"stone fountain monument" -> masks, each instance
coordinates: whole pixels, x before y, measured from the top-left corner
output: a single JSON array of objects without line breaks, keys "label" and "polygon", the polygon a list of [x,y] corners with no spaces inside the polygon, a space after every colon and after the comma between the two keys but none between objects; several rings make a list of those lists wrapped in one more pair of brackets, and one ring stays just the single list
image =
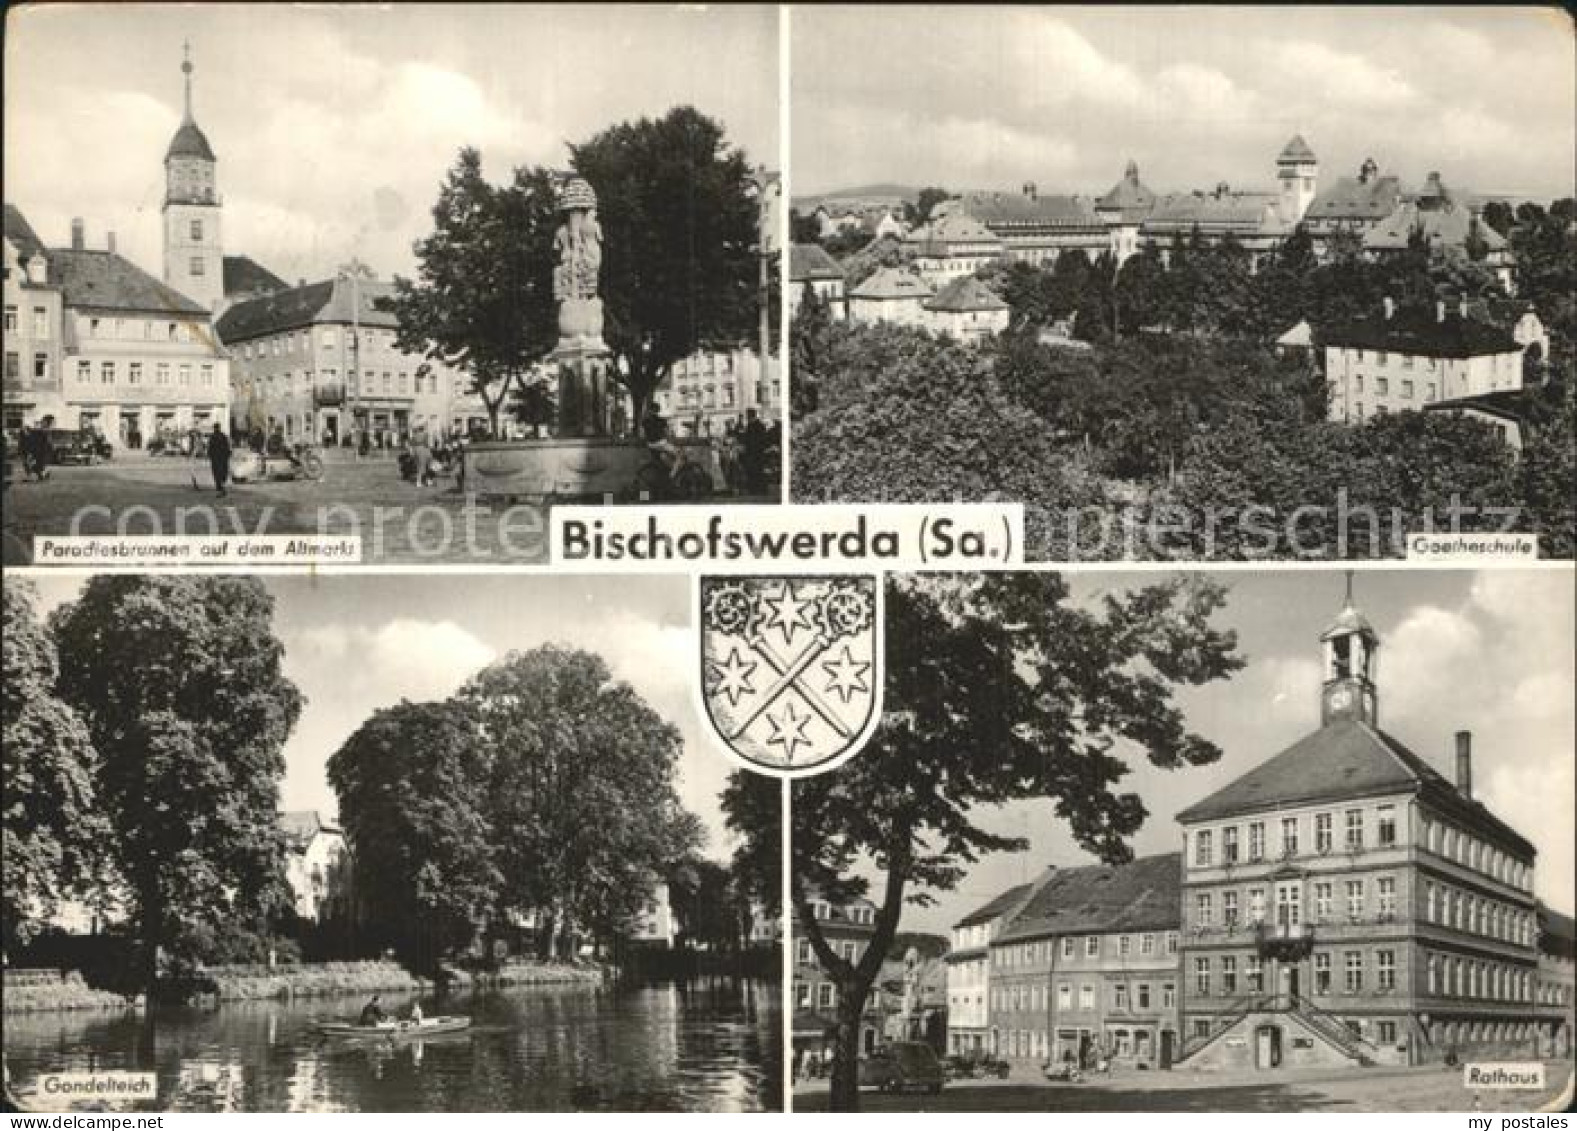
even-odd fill
[{"label": "stone fountain monument", "polygon": [[[538,500],[638,498],[649,489],[651,452],[639,435],[620,435],[622,396],[611,375],[611,352],[603,337],[603,305],[599,293],[602,246],[595,191],[585,179],[572,175],[558,189],[559,226],[553,239],[557,261],[553,275],[554,298],[558,304],[558,344],[545,360],[557,370],[557,402],[553,438],[478,442],[466,454],[467,488],[481,496]],[[720,477],[710,472],[716,486]]]}]

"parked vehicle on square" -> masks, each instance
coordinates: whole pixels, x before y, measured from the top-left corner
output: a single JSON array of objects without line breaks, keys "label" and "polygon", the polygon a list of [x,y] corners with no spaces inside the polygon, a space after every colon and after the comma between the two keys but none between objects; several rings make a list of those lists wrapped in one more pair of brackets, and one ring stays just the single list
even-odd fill
[{"label": "parked vehicle on square", "polygon": [[231,478],[235,483],[305,480],[314,482],[323,479],[324,463],[315,446],[300,442],[278,454],[265,455],[251,449],[242,449],[233,454],[230,468]]},{"label": "parked vehicle on square", "polygon": [[882,1047],[860,1061],[858,1081],[861,1086],[871,1086],[887,1092],[923,1091],[932,1094],[941,1093],[946,1081],[946,1072],[931,1046],[920,1042],[898,1042]]},{"label": "parked vehicle on square", "polygon": [[111,449],[108,444],[94,433],[85,430],[51,429],[48,434],[53,463],[61,465],[74,464],[89,466],[110,458]]},{"label": "parked vehicle on square", "polygon": [[1083,1073],[1074,1060],[1068,1059],[1056,1062],[1047,1062],[1043,1067],[1043,1074],[1048,1081],[1053,1081],[1077,1084],[1083,1081]]},{"label": "parked vehicle on square", "polygon": [[990,1078],[1007,1079],[1011,1068],[1008,1063],[987,1053],[976,1053],[947,1057],[946,1068],[949,1076],[955,1078]]}]

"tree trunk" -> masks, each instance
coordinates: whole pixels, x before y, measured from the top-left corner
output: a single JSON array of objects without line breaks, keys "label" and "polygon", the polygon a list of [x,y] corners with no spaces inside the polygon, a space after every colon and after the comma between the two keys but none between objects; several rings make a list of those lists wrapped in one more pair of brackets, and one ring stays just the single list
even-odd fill
[{"label": "tree trunk", "polygon": [[834,1057],[829,1102],[829,1111],[854,1112],[859,1110],[859,1093],[858,1070],[860,1054],[861,1023],[870,986],[856,975],[841,981],[839,988],[839,999],[836,1010]]}]

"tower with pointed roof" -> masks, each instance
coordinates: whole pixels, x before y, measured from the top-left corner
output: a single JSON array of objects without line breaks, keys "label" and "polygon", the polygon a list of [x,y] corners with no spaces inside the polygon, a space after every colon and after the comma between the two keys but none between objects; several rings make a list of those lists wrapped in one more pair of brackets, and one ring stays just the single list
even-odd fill
[{"label": "tower with pointed roof", "polygon": [[1375,727],[1378,721],[1377,710],[1376,665],[1379,643],[1375,630],[1353,603],[1350,574],[1349,587],[1343,608],[1321,637],[1324,666],[1321,697],[1321,725],[1346,720],[1355,720]]},{"label": "tower with pointed roof", "polygon": [[1280,190],[1280,211],[1282,220],[1289,226],[1299,223],[1317,194],[1318,164],[1315,154],[1300,134],[1290,140],[1277,158],[1277,173]]},{"label": "tower with pointed roof", "polygon": [[215,309],[223,299],[222,203],[216,184],[217,159],[206,137],[193,116],[192,85],[193,66],[188,44],[183,51],[184,107],[183,118],[168,147],[165,157],[166,186],[163,204],[164,282],[209,310]]}]

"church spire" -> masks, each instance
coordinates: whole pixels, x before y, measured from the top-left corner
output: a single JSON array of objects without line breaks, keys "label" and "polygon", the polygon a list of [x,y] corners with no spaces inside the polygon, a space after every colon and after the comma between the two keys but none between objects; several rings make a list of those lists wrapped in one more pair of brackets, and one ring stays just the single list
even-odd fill
[{"label": "church spire", "polygon": [[194,68],[190,56],[190,44],[188,39],[183,42],[183,61],[181,66],[184,82],[184,107],[183,122],[193,122],[192,101],[192,83],[191,76]]}]

